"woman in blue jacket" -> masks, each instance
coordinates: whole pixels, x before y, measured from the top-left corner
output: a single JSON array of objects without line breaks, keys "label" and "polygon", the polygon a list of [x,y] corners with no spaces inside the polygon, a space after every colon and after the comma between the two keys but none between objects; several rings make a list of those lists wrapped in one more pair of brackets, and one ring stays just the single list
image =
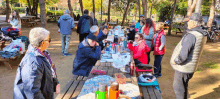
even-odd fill
[{"label": "woman in blue jacket", "polygon": [[[152,19],[148,18],[147,18],[145,22],[145,26],[143,28],[141,33],[143,33],[144,34],[145,42],[150,49],[151,47],[153,36],[154,35],[156,30],[155,31],[155,27],[156,29],[155,24]],[[147,52],[148,60],[148,65],[150,61],[150,52],[151,51]]]},{"label": "woman in blue jacket", "polygon": [[137,32],[141,32],[141,30],[144,25],[144,16],[142,15],[140,15],[140,20],[136,23],[135,28],[135,29]]}]

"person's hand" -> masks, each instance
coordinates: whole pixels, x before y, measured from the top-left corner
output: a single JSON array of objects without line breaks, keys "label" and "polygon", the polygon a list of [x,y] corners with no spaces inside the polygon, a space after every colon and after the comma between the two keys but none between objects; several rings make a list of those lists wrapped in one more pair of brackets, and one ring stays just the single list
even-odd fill
[{"label": "person's hand", "polygon": [[10,22],[9,18],[8,21],[9,22]]},{"label": "person's hand", "polygon": [[95,46],[99,46],[99,44],[100,43],[96,42]]},{"label": "person's hand", "polygon": [[102,41],[105,43],[107,43],[107,40],[105,39]]},{"label": "person's hand", "polygon": [[108,32],[108,30],[106,29],[104,29],[103,32],[106,36]]},{"label": "person's hand", "polygon": [[173,65],[177,65],[174,60],[172,63]]},{"label": "person's hand", "polygon": [[106,52],[103,50],[100,52],[103,54]]},{"label": "person's hand", "polygon": [[56,87],[56,94],[59,94],[60,92],[60,85],[59,83]]},{"label": "person's hand", "polygon": [[133,43],[133,41],[131,40],[129,40],[129,43]]}]

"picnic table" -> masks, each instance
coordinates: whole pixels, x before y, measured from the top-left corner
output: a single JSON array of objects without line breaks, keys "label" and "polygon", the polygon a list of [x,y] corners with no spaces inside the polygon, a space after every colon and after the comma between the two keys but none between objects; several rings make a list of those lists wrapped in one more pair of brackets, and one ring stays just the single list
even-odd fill
[{"label": "picnic table", "polygon": [[11,27],[11,24],[7,22],[0,22],[0,27]]},{"label": "picnic table", "polygon": [[60,16],[56,15],[48,15],[49,19],[47,20],[49,21],[53,20],[55,22],[59,20]]},{"label": "picnic table", "polygon": [[39,19],[34,19],[37,17],[35,16],[25,16],[21,17],[21,23],[27,26],[31,27],[39,23],[37,22],[41,22],[40,21]]},{"label": "picnic table", "polygon": [[[183,25],[173,25],[173,28],[176,28],[176,34],[178,33],[182,33],[184,32],[180,30],[185,28],[184,27]],[[179,31],[177,31],[178,28]]]}]

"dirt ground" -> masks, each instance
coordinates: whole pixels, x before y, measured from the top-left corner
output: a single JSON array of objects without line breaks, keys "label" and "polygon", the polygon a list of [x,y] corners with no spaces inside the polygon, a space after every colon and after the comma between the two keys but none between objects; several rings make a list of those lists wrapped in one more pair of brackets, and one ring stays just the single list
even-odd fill
[{"label": "dirt ground", "polygon": [[[191,99],[220,99],[220,71],[219,73],[220,67],[220,43],[210,43],[212,42],[205,44],[205,48],[199,64],[198,72],[196,72],[191,80],[190,79],[189,86],[189,92],[191,96]],[[65,87],[66,83],[71,79],[72,75],[72,65],[76,50],[77,50],[78,42],[78,36],[74,30],[70,43],[69,52],[73,54],[72,56],[65,56],[67,57],[62,56],[61,51],[61,45],[60,34],[57,33],[58,28],[56,24],[57,23],[49,23],[48,25],[48,29],[51,33],[51,35],[52,41],[48,50],[51,54],[51,57],[53,61],[56,65],[58,77],[59,80],[61,85],[61,90]],[[169,62],[174,48],[180,40],[181,38],[181,34],[177,35],[173,33],[173,36],[167,36],[167,40],[166,53],[163,58],[162,65],[162,77],[158,79],[162,93],[161,92],[163,99],[175,99],[175,95],[172,87],[174,74],[174,71],[170,65]],[[13,84],[15,79],[17,67],[21,60],[22,59],[15,59],[17,60],[12,60],[11,59],[10,64],[12,64],[13,69],[11,70],[6,69],[6,68],[3,63],[0,63],[0,99],[12,99],[13,97]],[[22,35],[27,36],[28,36],[29,32],[31,28],[27,28],[23,27],[22,30]],[[153,64],[154,58],[151,52],[151,60],[150,64]]]}]

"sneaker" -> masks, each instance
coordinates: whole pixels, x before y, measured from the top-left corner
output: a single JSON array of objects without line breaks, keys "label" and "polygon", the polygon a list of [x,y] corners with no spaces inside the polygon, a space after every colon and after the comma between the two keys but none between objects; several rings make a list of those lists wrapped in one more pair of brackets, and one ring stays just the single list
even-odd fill
[{"label": "sneaker", "polygon": [[64,53],[63,56],[71,56],[73,54],[68,53]]}]

